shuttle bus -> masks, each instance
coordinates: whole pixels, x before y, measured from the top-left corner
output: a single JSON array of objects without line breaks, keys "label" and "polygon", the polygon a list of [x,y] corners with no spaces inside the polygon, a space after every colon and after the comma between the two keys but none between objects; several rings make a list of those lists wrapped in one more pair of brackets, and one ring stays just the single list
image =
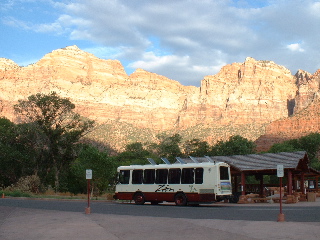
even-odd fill
[{"label": "shuttle bus", "polygon": [[141,205],[148,201],[152,204],[157,204],[163,202],[175,202],[176,205],[183,206],[188,204],[193,205],[197,205],[200,203],[210,203],[229,198],[232,194],[230,167],[227,163],[210,161],[201,163],[194,159],[193,163],[187,163],[178,157],[179,163],[170,164],[167,159],[162,159],[166,164],[156,164],[152,159],[148,159],[151,165],[141,165],[121,166],[117,168],[118,176],[118,180],[115,192],[114,199],[125,200],[133,200],[136,204]]}]

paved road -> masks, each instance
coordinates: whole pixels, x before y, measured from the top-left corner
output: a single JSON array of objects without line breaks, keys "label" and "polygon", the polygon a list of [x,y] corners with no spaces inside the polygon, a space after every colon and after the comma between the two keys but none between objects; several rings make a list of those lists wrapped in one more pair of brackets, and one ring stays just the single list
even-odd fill
[{"label": "paved road", "polygon": [[[138,205],[122,203],[104,202],[91,202],[91,213],[107,214],[152,217],[184,218],[187,219],[210,219],[233,220],[262,221],[272,221],[277,220],[277,217],[280,211],[279,204],[253,204],[249,205],[231,204],[216,204],[204,205],[197,207],[192,207],[188,206],[184,207],[178,207],[174,205]],[[19,207],[37,209],[53,210],[75,212],[83,212],[87,204],[85,201],[61,201],[31,200],[11,199],[7,198],[0,201],[1,206]],[[286,221],[295,222],[320,222],[320,208],[319,204],[304,203],[306,204],[301,206],[283,204],[283,212],[285,215]]]},{"label": "paved road", "polygon": [[[318,240],[320,235],[320,221],[314,212],[319,210],[320,203],[305,203],[283,206],[287,222],[276,222],[278,204],[274,206],[261,204],[243,205],[228,205],[224,204],[207,207],[154,206],[150,205],[139,206],[130,204],[117,204],[110,202],[91,202],[91,214],[83,214],[86,206],[86,201],[52,201],[8,199],[0,199],[0,240],[36,240],[57,239],[80,240],[90,239],[125,240],[146,239],[150,240],[163,239],[177,239],[190,240],[201,239],[205,240],[213,239],[217,240],[228,239],[246,240],[289,239],[299,239]],[[302,222],[294,222],[295,215],[302,215],[304,220],[309,215],[316,221],[306,220]],[[264,213],[270,213],[270,219],[263,219]],[[220,215],[229,216],[224,219],[219,218]]]}]

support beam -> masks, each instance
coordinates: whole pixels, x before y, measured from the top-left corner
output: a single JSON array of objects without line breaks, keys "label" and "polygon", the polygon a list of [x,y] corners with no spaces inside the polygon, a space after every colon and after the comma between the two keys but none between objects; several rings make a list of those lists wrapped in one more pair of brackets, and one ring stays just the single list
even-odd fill
[{"label": "support beam", "polygon": [[241,172],[241,191],[242,195],[245,195],[245,176],[244,172]]},{"label": "support beam", "polygon": [[304,183],[305,179],[304,172],[301,172],[300,187],[302,194],[306,194],[306,191]]},{"label": "support beam", "polygon": [[265,195],[263,194],[264,190],[264,186],[263,175],[259,175],[260,181],[260,197],[266,197],[262,195]]},{"label": "support beam", "polygon": [[233,192],[235,195],[238,191],[238,176],[236,175],[233,176],[234,181]]},{"label": "support beam", "polygon": [[153,159],[151,158],[147,158],[147,160],[151,163],[149,164],[156,165],[157,165]]},{"label": "support beam", "polygon": [[161,160],[168,165],[172,165],[171,164],[167,158],[162,157]]},{"label": "support beam", "polygon": [[292,188],[293,190],[292,185],[292,171],[290,170],[288,170],[288,176],[287,187],[288,195],[292,195]]},{"label": "support beam", "polygon": [[176,157],[177,160],[182,164],[186,164],[186,162],[182,159],[180,157]]},{"label": "support beam", "polygon": [[209,156],[205,156],[205,157],[209,162],[214,163],[216,162],[211,158]]},{"label": "support beam", "polygon": [[199,163],[197,159],[191,156],[188,157],[195,163]]},{"label": "support beam", "polygon": [[297,177],[294,173],[293,175],[293,189],[296,193],[297,191]]}]

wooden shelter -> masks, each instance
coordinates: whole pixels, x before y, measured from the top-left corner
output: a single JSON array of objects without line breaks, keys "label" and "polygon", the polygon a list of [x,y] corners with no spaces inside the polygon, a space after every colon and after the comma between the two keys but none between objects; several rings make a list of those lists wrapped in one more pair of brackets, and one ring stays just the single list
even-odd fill
[{"label": "wooden shelter", "polygon": [[[305,194],[306,192],[305,180],[312,177],[314,182],[314,190],[318,191],[318,179],[320,175],[320,172],[309,167],[309,159],[307,153],[304,151],[299,151],[295,152],[285,152],[275,153],[253,154],[244,155],[222,156],[198,157],[195,158],[199,162],[209,161],[208,159],[219,162],[227,162],[231,167],[231,175],[233,179],[233,186],[240,186],[241,195],[251,192],[246,190],[246,176],[255,176],[260,182],[260,189],[259,193],[262,197],[264,190],[263,175],[277,175],[277,165],[283,165],[285,177],[287,181],[287,194],[292,195],[294,191],[299,191]],[[234,192],[238,192],[238,189],[234,189]],[[238,183],[240,178],[240,184]]]}]

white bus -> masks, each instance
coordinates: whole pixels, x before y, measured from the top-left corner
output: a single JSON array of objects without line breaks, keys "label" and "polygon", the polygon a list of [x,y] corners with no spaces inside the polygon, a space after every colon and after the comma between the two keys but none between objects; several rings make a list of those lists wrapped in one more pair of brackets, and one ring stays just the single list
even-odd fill
[{"label": "white bus", "polygon": [[183,206],[188,204],[192,205],[196,205],[200,203],[210,203],[229,198],[232,194],[230,168],[228,164],[221,162],[215,162],[208,160],[208,162],[199,162],[192,157],[193,163],[186,163],[181,158],[176,158],[181,162],[172,164],[166,159],[162,159],[167,164],[156,164],[152,159],[148,159],[152,165],[140,165],[122,166],[118,167],[118,180],[115,192],[114,199],[125,200],[132,200],[137,204],[141,205],[148,201],[152,204],[157,204],[163,202],[175,202],[176,205]]}]

